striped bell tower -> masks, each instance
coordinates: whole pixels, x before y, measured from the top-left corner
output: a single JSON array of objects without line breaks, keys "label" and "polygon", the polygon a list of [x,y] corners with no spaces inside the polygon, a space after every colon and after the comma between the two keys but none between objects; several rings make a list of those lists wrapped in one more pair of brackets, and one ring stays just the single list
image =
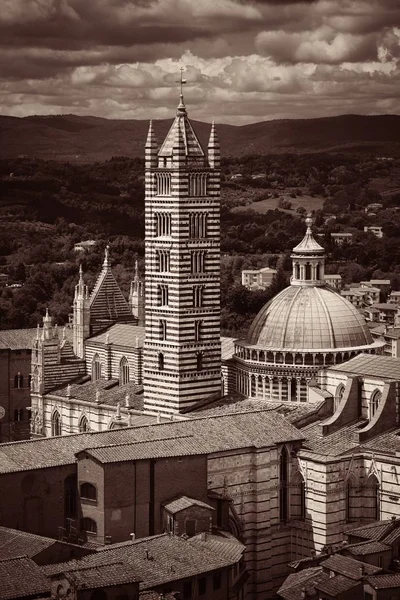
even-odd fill
[{"label": "striped bell tower", "polygon": [[144,364],[144,408],[146,412],[177,413],[198,401],[219,393],[221,389],[220,292],[220,147],[213,123],[206,155],[188,118],[182,92],[175,119],[160,149],[157,144],[151,121],[145,148],[146,188],[145,213],[145,290],[146,294]]}]

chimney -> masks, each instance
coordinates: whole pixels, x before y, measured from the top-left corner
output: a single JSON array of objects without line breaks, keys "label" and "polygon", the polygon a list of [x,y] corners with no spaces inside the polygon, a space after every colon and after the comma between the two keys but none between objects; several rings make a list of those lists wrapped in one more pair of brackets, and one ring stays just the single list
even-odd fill
[{"label": "chimney", "polygon": [[135,539],[135,532],[134,534],[133,532],[129,534],[130,536],[131,541],[134,541]]}]

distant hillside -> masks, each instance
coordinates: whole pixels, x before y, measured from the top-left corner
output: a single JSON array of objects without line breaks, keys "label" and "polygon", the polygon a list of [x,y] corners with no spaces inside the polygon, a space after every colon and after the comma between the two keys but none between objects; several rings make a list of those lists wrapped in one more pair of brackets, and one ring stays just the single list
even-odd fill
[{"label": "distant hillside", "polygon": [[[342,152],[371,153],[384,156],[400,156],[400,116],[393,115],[371,116],[343,115],[343,116],[313,119],[268,121],[244,126],[217,125],[223,156],[241,156],[251,154],[329,152]],[[22,155],[50,160],[81,162],[103,161],[115,156],[143,156],[148,121],[134,120],[111,120],[93,117],[80,117],[73,115],[37,116],[21,118],[0,116],[0,158],[9,158]],[[193,121],[195,129],[202,143],[206,145],[211,124]],[[155,131],[160,142],[166,134],[172,119],[155,121]]]}]

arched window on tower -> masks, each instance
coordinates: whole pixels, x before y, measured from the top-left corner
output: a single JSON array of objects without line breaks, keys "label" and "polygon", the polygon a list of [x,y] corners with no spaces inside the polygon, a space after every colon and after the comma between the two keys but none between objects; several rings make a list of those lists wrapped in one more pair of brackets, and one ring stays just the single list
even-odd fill
[{"label": "arched window on tower", "polygon": [[93,519],[86,517],[81,519],[81,530],[85,532],[94,535],[98,534],[97,533],[97,523]]},{"label": "arched window on tower", "polygon": [[279,517],[281,522],[286,522],[288,519],[288,464],[289,462],[287,449],[283,447],[280,453],[279,460]]},{"label": "arched window on tower", "polygon": [[126,385],[129,381],[129,364],[127,359],[124,355],[121,360],[120,362],[119,373],[119,383],[122,387],[122,385]]},{"label": "arched window on tower", "polygon": [[51,424],[51,435],[54,436],[61,436],[62,434],[62,425],[61,418],[59,413],[56,409],[52,415]]},{"label": "arched window on tower", "polygon": [[371,395],[369,407],[369,419],[373,418],[379,406],[380,402],[382,398],[382,394],[380,390],[375,390]]},{"label": "arched window on tower", "polygon": [[197,361],[197,371],[201,371],[203,368],[203,354],[202,352],[198,352],[196,357]]},{"label": "arched window on tower", "polygon": [[300,278],[300,266],[297,262],[295,265],[295,277],[298,281]]},{"label": "arched window on tower", "polygon": [[315,271],[315,276],[318,281],[320,278],[320,266],[319,262],[316,266]]},{"label": "arched window on tower", "polygon": [[102,375],[102,367],[100,359],[98,354],[95,354],[92,361],[92,381],[96,381],[100,379]]},{"label": "arched window on tower", "polygon": [[164,354],[160,352],[158,355],[158,370],[163,371],[165,367],[164,366]]},{"label": "arched window on tower", "polygon": [[23,376],[19,371],[16,376],[15,374],[14,381],[14,388],[23,388]]}]

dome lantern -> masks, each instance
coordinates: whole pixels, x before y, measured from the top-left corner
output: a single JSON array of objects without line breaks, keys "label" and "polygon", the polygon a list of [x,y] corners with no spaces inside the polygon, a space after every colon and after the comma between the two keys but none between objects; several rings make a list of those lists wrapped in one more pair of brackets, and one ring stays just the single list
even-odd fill
[{"label": "dome lantern", "polygon": [[293,250],[291,255],[293,268],[291,280],[291,285],[298,286],[311,286],[313,287],[325,285],[324,275],[325,269],[325,253],[324,248],[319,245],[315,239],[312,231],[313,219],[310,213],[306,219],[307,230],[303,239]]}]

